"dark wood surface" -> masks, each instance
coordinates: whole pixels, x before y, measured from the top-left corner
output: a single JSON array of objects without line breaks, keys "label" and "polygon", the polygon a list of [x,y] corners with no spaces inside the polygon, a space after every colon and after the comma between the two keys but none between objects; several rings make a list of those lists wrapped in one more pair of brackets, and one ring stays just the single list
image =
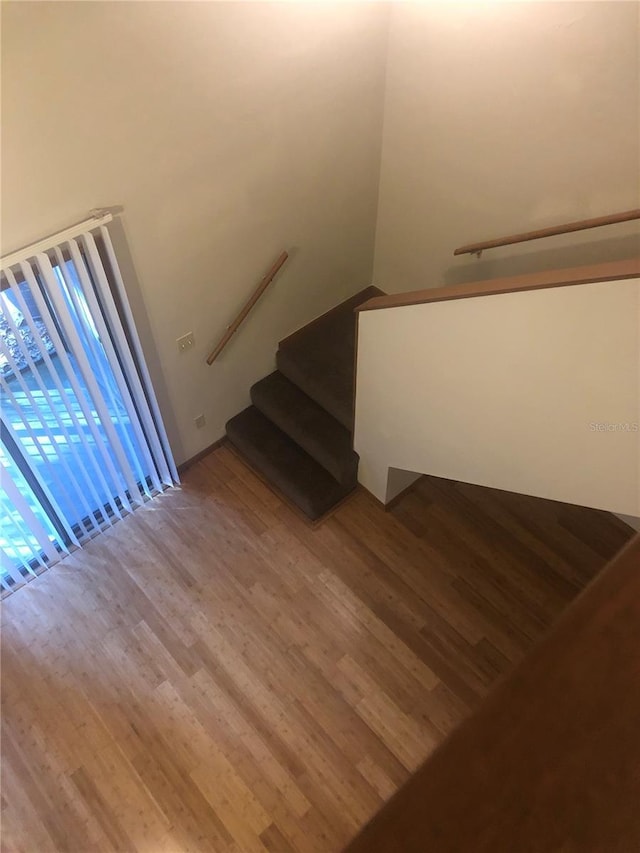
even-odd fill
[{"label": "dark wood surface", "polygon": [[471,718],[454,733],[347,848],[348,853],[495,853],[499,851],[524,853],[630,853],[640,850],[640,539],[638,535],[573,604],[558,624]]},{"label": "dark wood surface", "polygon": [[640,277],[640,257],[624,260],[558,270],[553,270],[475,282],[452,286],[412,291],[375,297],[365,302],[356,309],[358,312],[474,297],[478,297],[549,288],[628,279]]},{"label": "dark wood surface", "polygon": [[544,238],[574,232],[640,219],[640,209],[633,209],[624,212],[583,220],[512,235],[490,240],[465,245],[454,250],[454,255],[479,253],[485,249],[495,248]]},{"label": "dark wood surface", "polygon": [[225,445],[188,468],[181,487],[168,490],[2,602],[2,849],[10,853],[266,853],[337,853],[457,725],[480,704],[497,679],[515,665],[630,536],[629,527],[606,513],[425,477],[388,513],[360,491],[313,530],[262,483]]}]

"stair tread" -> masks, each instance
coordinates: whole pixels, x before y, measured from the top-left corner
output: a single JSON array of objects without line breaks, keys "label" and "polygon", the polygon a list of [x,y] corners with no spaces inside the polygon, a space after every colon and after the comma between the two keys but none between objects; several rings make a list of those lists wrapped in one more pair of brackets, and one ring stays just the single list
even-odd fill
[{"label": "stair tread", "polygon": [[254,406],[250,406],[231,419],[225,427],[230,440],[251,464],[312,520],[319,518],[347,495],[353,488],[343,486],[317,462]]},{"label": "stair tread", "polygon": [[350,298],[334,309],[311,323],[280,344],[276,359],[278,369],[292,382],[339,421],[346,429],[351,430],[353,421],[354,391],[353,384],[355,357],[356,307],[367,299],[382,293],[378,288],[369,287]]},{"label": "stair tread", "polygon": [[357,475],[358,455],[352,450],[350,432],[330,414],[290,381],[278,370],[253,385],[251,391],[251,400],[256,407],[344,486],[355,486]]}]

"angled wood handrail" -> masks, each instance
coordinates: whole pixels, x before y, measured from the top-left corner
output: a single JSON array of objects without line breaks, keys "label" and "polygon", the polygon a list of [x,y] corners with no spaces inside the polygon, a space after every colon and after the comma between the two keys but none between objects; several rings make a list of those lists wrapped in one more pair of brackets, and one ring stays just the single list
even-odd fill
[{"label": "angled wood handrail", "polygon": [[537,230],[503,237],[496,239],[465,245],[454,250],[454,255],[471,254],[479,254],[484,250],[543,238],[613,224],[640,219],[640,209],[634,209],[615,214],[573,222]]},{"label": "angled wood handrail", "polygon": [[220,354],[236,332],[251,310],[277,274],[288,258],[288,253],[283,251],[260,282],[233,322],[230,324],[219,342],[206,359],[208,365],[212,364]]},{"label": "angled wood handrail", "polygon": [[452,286],[385,295],[368,300],[355,308],[357,312],[484,296],[590,283],[620,280],[640,277],[640,257],[625,260],[558,270],[553,270],[475,282]]}]

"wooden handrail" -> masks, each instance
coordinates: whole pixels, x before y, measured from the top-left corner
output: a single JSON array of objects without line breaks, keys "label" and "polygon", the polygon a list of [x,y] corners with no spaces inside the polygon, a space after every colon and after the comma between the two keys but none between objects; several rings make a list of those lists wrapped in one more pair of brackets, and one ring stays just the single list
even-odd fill
[{"label": "wooden handrail", "polygon": [[619,213],[585,220],[571,222],[566,224],[508,236],[492,240],[462,246],[454,250],[454,255],[471,254],[479,254],[485,249],[489,249],[543,238],[613,224],[640,219],[640,209],[634,209]]},{"label": "wooden handrail", "polygon": [[356,307],[356,312],[407,306],[428,303],[509,293],[590,283],[640,278],[640,257],[626,260],[559,270],[554,270],[488,280],[440,288],[435,288],[374,297]]},{"label": "wooden handrail", "polygon": [[233,322],[228,326],[226,331],[216,346],[207,358],[207,364],[210,365],[214,362],[231,339],[251,310],[284,264],[288,258],[288,253],[283,251],[263,278],[249,299],[245,304]]}]

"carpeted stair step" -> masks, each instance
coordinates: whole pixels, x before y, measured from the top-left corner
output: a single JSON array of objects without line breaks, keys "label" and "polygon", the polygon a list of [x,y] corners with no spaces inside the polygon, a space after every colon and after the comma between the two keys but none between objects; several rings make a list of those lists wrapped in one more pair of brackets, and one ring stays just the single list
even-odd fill
[{"label": "carpeted stair step", "polygon": [[356,317],[354,310],[361,303],[374,296],[381,295],[382,291],[370,286],[284,340],[280,345],[276,359],[278,370],[305,393],[340,422],[350,432],[353,427],[355,343]]},{"label": "carpeted stair step", "polygon": [[351,433],[331,415],[286,378],[282,373],[276,371],[255,384],[251,389],[251,399],[255,407],[286,434],[324,468],[343,486],[349,488],[355,487],[357,478],[358,456],[352,449]]},{"label": "carpeted stair step", "polygon": [[226,425],[227,437],[253,467],[297,506],[312,520],[318,519],[347,495],[352,490],[343,486],[299,446],[266,417],[254,406],[250,406],[230,420]]}]

